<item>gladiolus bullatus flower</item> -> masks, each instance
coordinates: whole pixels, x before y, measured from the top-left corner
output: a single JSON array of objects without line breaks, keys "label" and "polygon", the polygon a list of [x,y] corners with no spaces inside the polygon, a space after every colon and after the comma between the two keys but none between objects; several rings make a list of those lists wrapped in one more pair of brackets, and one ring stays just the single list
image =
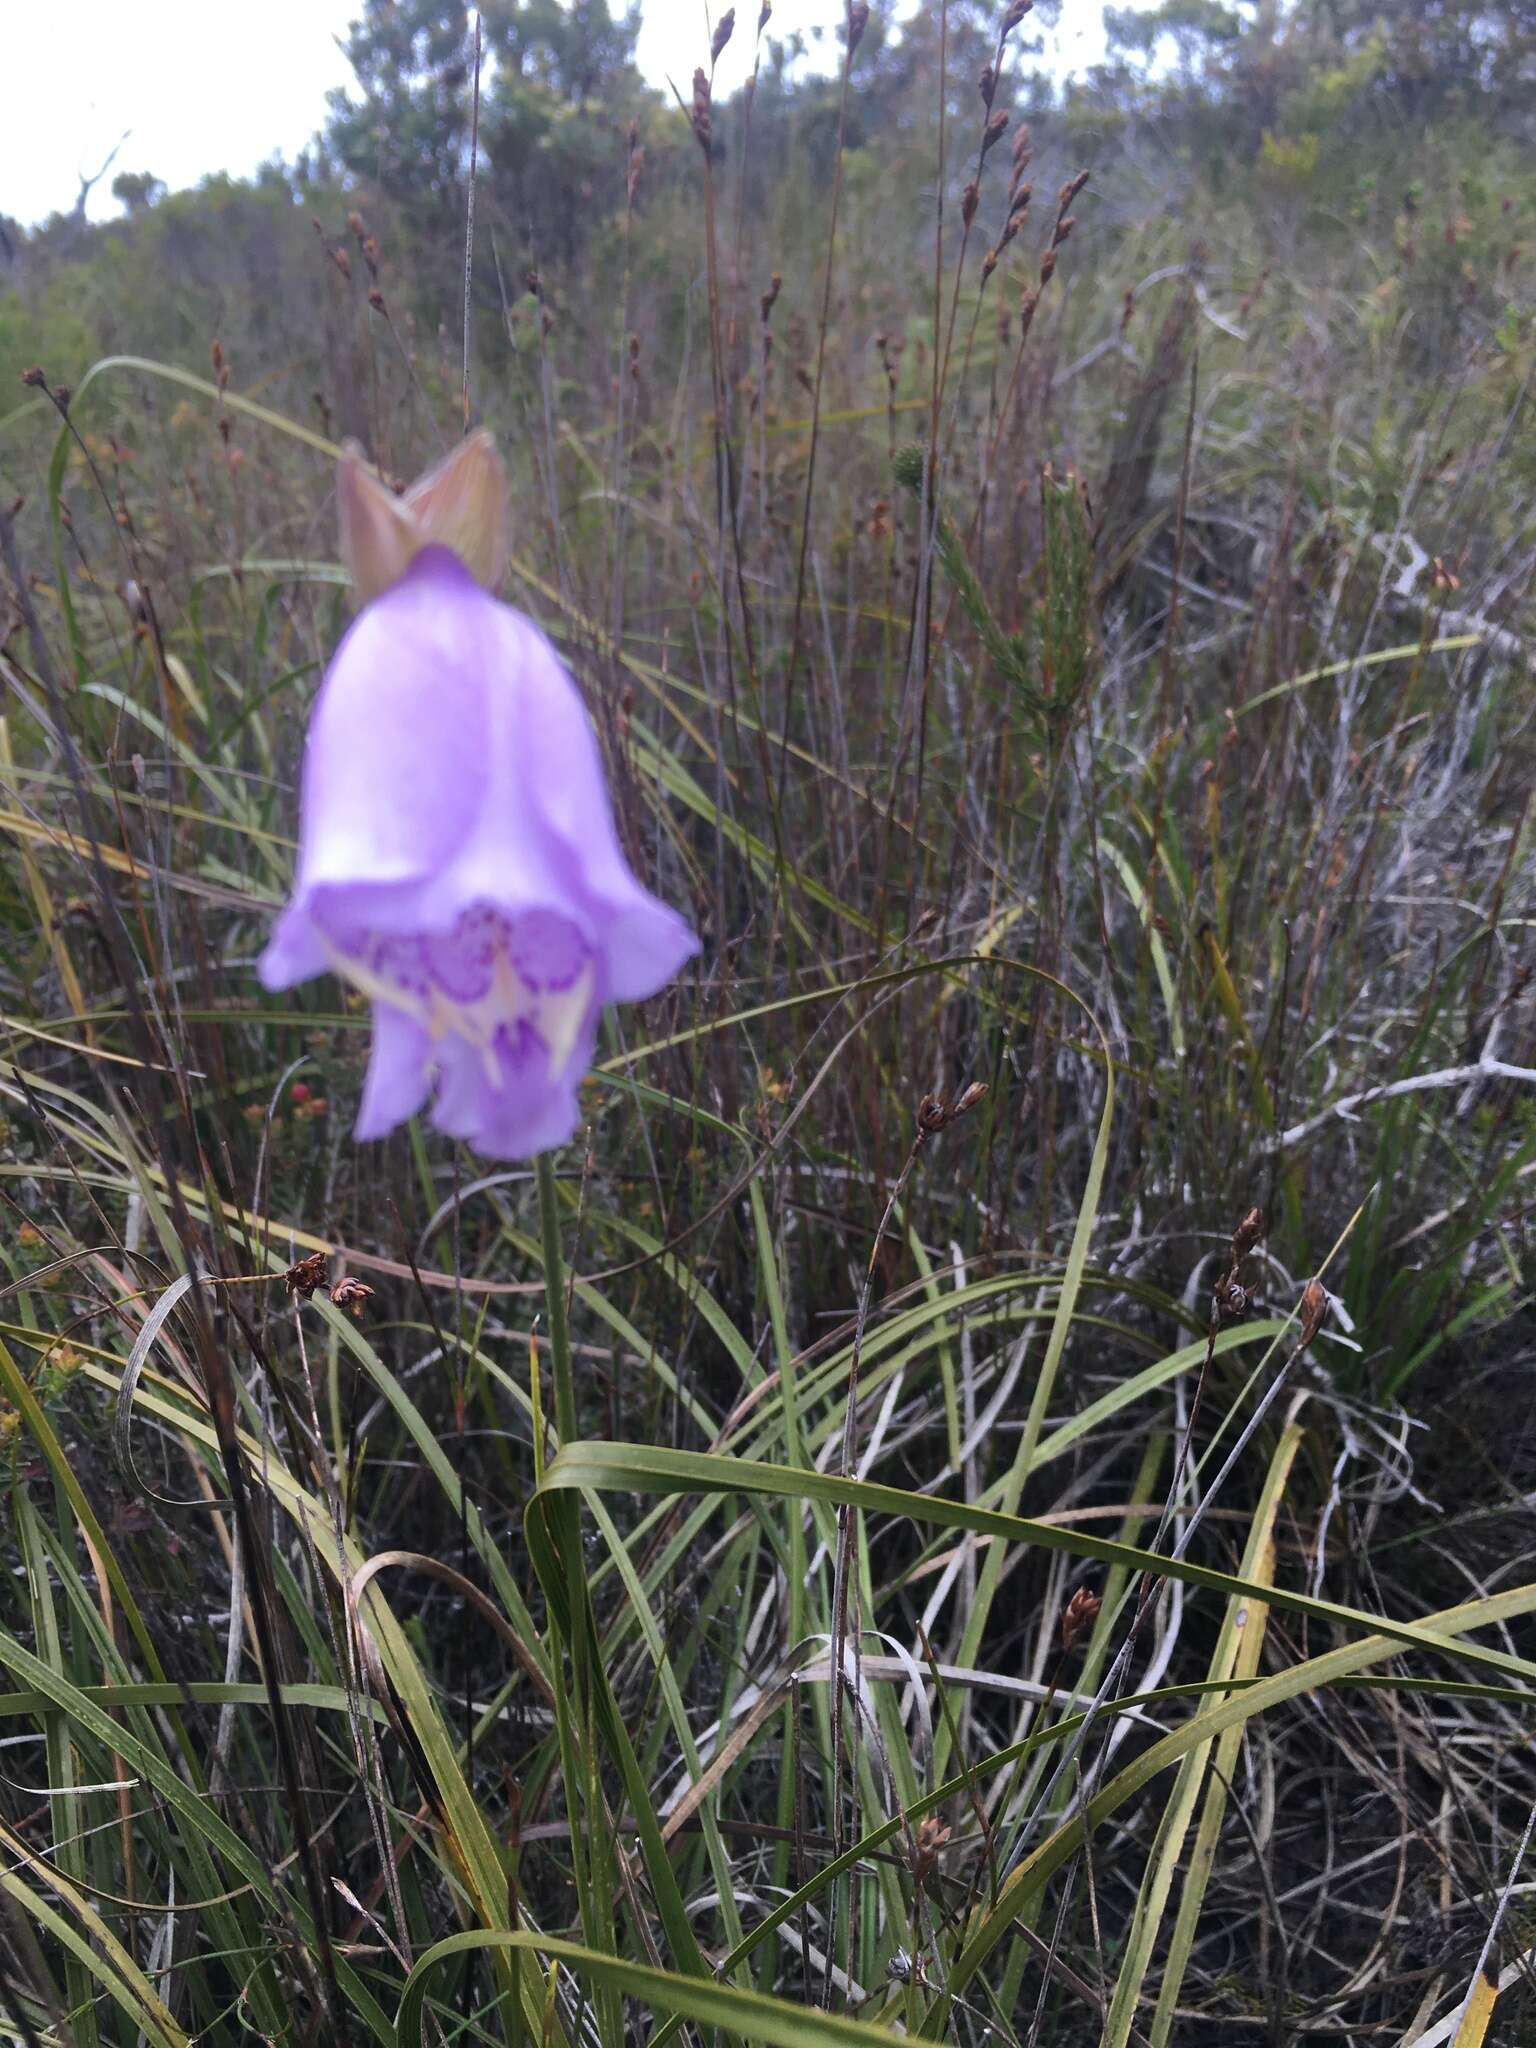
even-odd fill
[{"label": "gladiolus bullatus flower", "polygon": [[577,1086],[591,1058],[601,1006],[656,993],[698,948],[688,924],[638,883],[619,842],[597,742],[577,689],[548,640],[529,619],[487,594],[453,550],[430,542],[354,622],[334,656],[314,706],[303,766],[299,855],[293,895],[259,964],[263,982],[274,991],[330,970],[372,1001],[373,1045],[356,1127],[359,1139],[378,1138],[428,1105],[436,1127],[496,1157],[526,1157],[566,1141],[578,1122]]}]

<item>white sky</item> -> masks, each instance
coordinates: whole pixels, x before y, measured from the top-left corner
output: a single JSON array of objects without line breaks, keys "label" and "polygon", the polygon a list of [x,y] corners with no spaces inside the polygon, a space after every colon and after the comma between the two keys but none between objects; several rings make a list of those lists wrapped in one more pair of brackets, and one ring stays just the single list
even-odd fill
[{"label": "white sky", "polygon": [[[108,188],[117,171],[149,171],[177,190],[218,169],[245,176],[275,151],[294,157],[325,119],[327,90],[350,83],[349,70],[336,42],[358,10],[357,0],[111,0],[71,0],[62,8],[4,0],[0,50],[0,213],[30,224],[74,205],[80,176],[94,174],[125,131],[130,131],[110,174],[92,191],[89,213],[100,220],[120,211]],[[705,0],[644,0],[638,59],[647,78],[662,86],[669,72],[682,90],[707,51]],[[1063,0],[1060,27],[1046,39],[1060,69],[1077,68],[1102,52],[1102,10],[1099,0]],[[775,0],[771,34],[822,27],[829,63],[835,56],[844,0]],[[738,0],[739,31],[721,60],[716,89],[723,95],[740,83],[750,65],[756,0]],[[898,16],[910,0],[895,0]]]}]

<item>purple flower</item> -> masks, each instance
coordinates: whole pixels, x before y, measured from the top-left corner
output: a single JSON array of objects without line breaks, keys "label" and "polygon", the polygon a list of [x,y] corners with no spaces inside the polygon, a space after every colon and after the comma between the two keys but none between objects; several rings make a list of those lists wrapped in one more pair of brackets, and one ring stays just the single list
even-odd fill
[{"label": "purple flower", "polygon": [[355,1134],[377,1139],[429,1103],[436,1127],[496,1157],[524,1157],[564,1142],[578,1123],[577,1085],[591,1058],[601,1005],[654,994],[698,948],[688,924],[637,882],[619,843],[597,743],[578,692],[549,642],[531,621],[487,594],[451,550],[430,543],[352,625],[332,661],[314,706],[303,767],[299,856],[294,891],[258,967],[265,986],[275,990],[330,970],[372,999],[374,1038]]}]

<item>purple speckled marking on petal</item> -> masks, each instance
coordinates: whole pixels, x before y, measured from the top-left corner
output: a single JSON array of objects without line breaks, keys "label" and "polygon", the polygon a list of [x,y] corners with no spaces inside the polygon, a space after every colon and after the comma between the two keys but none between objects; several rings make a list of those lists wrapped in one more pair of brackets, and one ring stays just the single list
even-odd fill
[{"label": "purple speckled marking on petal", "polygon": [[347,958],[363,963],[370,959],[374,942],[372,935],[364,925],[346,925],[322,921],[322,927],[329,943],[336,951]]},{"label": "purple speckled marking on petal", "polygon": [[424,957],[436,985],[453,1000],[466,1003],[478,1001],[489,992],[494,978],[497,954],[505,950],[507,939],[506,920],[490,905],[478,904],[461,915],[450,934],[428,937],[424,942]]},{"label": "purple speckled marking on petal", "polygon": [[493,1051],[502,1071],[504,1087],[521,1076],[535,1062],[547,1059],[548,1048],[528,1018],[523,1017],[498,1024],[493,1040]]},{"label": "purple speckled marking on petal", "polygon": [[424,997],[430,994],[433,984],[431,969],[425,955],[424,943],[419,937],[392,935],[376,940],[370,963],[373,972],[385,981],[416,997]]},{"label": "purple speckled marking on petal", "polygon": [[562,991],[571,987],[590,958],[590,949],[575,923],[557,912],[541,908],[522,914],[512,928],[509,951],[513,966],[527,986],[536,991]]}]

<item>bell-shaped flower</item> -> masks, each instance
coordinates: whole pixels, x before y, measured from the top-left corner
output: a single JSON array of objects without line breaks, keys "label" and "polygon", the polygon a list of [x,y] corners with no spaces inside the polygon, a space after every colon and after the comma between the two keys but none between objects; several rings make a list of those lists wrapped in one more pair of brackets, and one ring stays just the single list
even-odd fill
[{"label": "bell-shaped flower", "polygon": [[352,624],[330,665],[314,706],[303,765],[299,854],[293,894],[260,961],[261,980],[274,991],[331,970],[373,1003],[373,1043],[356,1128],[359,1139],[377,1138],[428,1105],[436,1127],[496,1157],[525,1157],[567,1140],[578,1122],[577,1086],[592,1056],[600,1007],[654,994],[698,948],[688,924],[638,883],[620,846],[596,738],[577,689],[548,640],[529,619],[490,596],[449,548],[428,544]]}]

